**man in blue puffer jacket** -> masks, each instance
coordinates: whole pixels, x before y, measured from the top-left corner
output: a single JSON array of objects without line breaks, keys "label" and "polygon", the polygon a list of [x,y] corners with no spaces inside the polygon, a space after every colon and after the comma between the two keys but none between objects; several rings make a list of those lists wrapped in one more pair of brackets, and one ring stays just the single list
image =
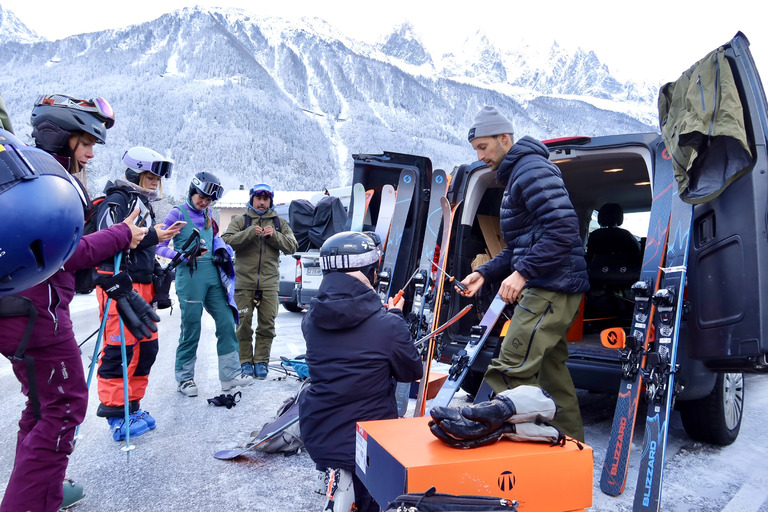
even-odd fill
[{"label": "man in blue puffer jacket", "polygon": [[575,388],[565,363],[568,357],[567,332],[576,316],[583,293],[590,289],[582,241],[579,234],[579,221],[563,182],[560,170],[548,160],[549,152],[544,144],[526,135],[514,144],[512,123],[494,107],[485,106],[479,111],[467,137],[478,155],[496,175],[497,182],[505,187],[500,212],[501,233],[507,245],[501,252],[462,281],[468,288],[465,296],[474,296],[486,282],[501,282],[499,293],[502,299],[509,304],[517,302],[513,317],[497,358],[492,361],[484,378],[496,393],[525,384],[540,386],[550,394],[558,405],[556,416],[551,423],[567,435],[584,441],[583,428]]}]

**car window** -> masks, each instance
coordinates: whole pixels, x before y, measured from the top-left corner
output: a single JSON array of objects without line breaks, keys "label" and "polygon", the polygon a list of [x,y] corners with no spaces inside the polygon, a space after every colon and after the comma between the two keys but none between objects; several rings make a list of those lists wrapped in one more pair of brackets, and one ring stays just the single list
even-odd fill
[{"label": "car window", "polygon": [[[642,212],[636,212],[624,213],[623,222],[620,227],[626,229],[632,233],[638,240],[642,238],[646,237],[650,220],[650,211],[646,211]],[[589,229],[590,233],[600,227],[597,220],[598,214],[598,210],[593,210],[591,215]]]}]

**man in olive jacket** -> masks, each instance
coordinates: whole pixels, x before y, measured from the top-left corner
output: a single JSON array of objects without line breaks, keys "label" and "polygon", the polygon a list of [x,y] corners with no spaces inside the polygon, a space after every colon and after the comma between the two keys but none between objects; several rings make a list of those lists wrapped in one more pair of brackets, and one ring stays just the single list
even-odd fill
[{"label": "man in olive jacket", "polygon": [[[279,217],[273,208],[274,192],[268,184],[257,184],[251,189],[246,214],[233,218],[222,238],[235,252],[235,300],[241,320],[237,332],[242,373],[264,380],[267,375],[272,342],[275,335],[275,318],[278,312],[279,260],[280,253],[291,254],[297,250],[298,244],[287,221]],[[255,346],[253,340],[252,321],[254,310],[258,311]]]}]

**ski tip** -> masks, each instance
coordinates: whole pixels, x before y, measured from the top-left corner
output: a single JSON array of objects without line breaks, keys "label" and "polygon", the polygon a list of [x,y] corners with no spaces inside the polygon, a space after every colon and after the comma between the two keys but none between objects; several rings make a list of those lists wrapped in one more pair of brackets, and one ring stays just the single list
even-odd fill
[{"label": "ski tip", "polygon": [[603,493],[610,496],[618,496],[623,493],[626,481],[626,473],[624,474],[625,478],[620,480],[620,474],[616,476],[610,474],[608,467],[604,466],[600,482],[600,488]]},{"label": "ski tip", "polygon": [[620,349],[625,347],[626,339],[626,334],[623,328],[619,327],[604,329],[600,335],[601,342],[604,347],[612,349]]},{"label": "ski tip", "polygon": [[223,460],[231,460],[243,454],[245,452],[241,449],[226,449],[224,450],[219,450],[213,454],[216,459]]}]

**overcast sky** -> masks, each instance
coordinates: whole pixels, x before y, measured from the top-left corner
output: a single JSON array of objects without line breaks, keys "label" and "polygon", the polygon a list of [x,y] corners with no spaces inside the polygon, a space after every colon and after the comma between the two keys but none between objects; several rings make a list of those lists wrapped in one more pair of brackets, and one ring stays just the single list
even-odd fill
[{"label": "overcast sky", "polygon": [[411,22],[428,48],[438,54],[463,41],[468,33],[481,29],[500,46],[510,47],[523,38],[534,44],[546,44],[553,39],[567,48],[577,46],[593,51],[620,78],[647,79],[651,81],[672,81],[697,60],[742,30],[749,38],[753,55],[763,75],[768,74],[768,33],[765,2],[756,0],[645,0],[624,3],[620,0],[549,1],[507,0],[488,2],[439,0],[390,0],[371,2],[360,0],[134,0],[117,2],[96,0],[0,0],[1,7],[11,10],[29,27],[46,38],[57,39],[73,34],[121,27],[154,19],[165,13],[188,5],[237,6],[258,15],[275,15],[290,18],[301,16],[322,18],[350,37],[371,43],[407,19]]}]

